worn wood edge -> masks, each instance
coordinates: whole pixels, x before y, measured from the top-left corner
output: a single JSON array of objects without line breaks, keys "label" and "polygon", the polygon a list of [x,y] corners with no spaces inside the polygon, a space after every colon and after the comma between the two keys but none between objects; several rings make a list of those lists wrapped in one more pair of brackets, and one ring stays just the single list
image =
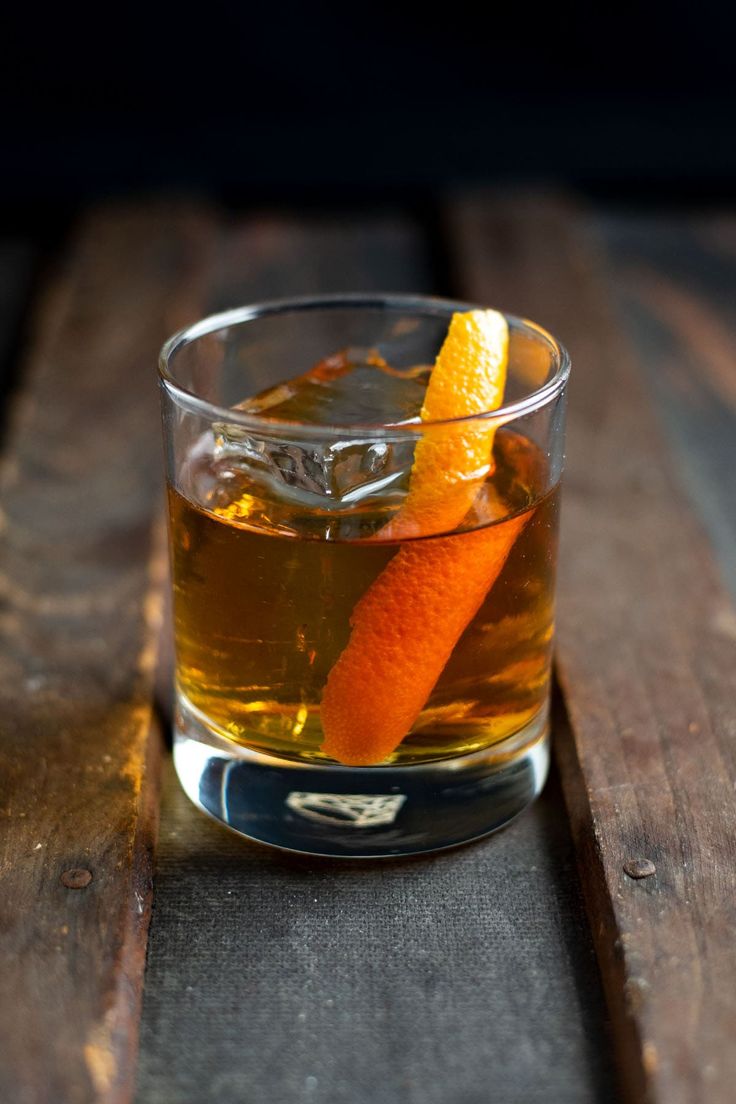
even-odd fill
[{"label": "worn wood edge", "polygon": [[575,738],[565,702],[564,682],[555,666],[552,713],[553,755],[560,777],[565,805],[576,855],[582,891],[589,920],[610,1019],[610,1029],[615,1049],[619,1087],[627,1100],[644,1102],[649,1099],[647,1075],[643,1059],[645,1041],[632,1005],[637,995],[627,985],[627,970],[612,901],[608,887],[600,842],[591,805],[589,801],[583,768],[577,753]]},{"label": "worn wood edge", "polygon": [[154,902],[154,883],[165,744],[163,721],[154,708],[154,673],[158,670],[162,631],[165,587],[168,582],[168,555],[165,527],[160,516],[152,524],[152,552],[149,567],[149,590],[144,602],[144,614],[147,626],[147,641],[140,659],[139,672],[150,684],[148,732],[144,734],[143,766],[136,810],[136,821],[130,847],[130,894],[119,957],[118,983],[97,1040],[90,1040],[85,1049],[85,1061],[97,1093],[108,1104],[128,1104],[134,1094],[148,937]]},{"label": "worn wood edge", "polygon": [[[137,734],[130,746],[130,760],[124,769],[135,790],[127,847],[119,862],[127,871],[126,903],[119,917],[108,922],[117,928],[119,937],[110,966],[111,987],[100,977],[101,1017],[88,1033],[78,1056],[69,1053],[67,1061],[78,1069],[63,1092],[64,1104],[92,1101],[108,1104],[126,1104],[132,1094],[147,934],[152,908],[154,851],[157,827],[161,750],[161,727],[153,712],[152,689],[161,623],[161,589],[167,562],[161,526],[149,527],[149,560],[142,600],[141,650],[136,659],[135,678],[139,703],[131,720]],[[16,494],[23,477],[16,444],[33,433],[38,410],[47,399],[43,392],[58,339],[66,324],[74,296],[80,297],[73,268],[63,259],[53,265],[39,293],[30,320],[27,348],[23,350],[24,375],[10,401],[0,475],[0,494]],[[185,274],[164,272],[163,282],[169,281],[169,299],[161,295],[161,329],[151,357],[151,380],[155,379],[155,355],[160,344],[171,332],[203,313],[201,297],[191,295],[192,269],[202,268],[200,261],[186,254],[200,251],[200,238],[212,238],[212,216],[185,204],[162,205],[161,216],[172,223],[164,234],[177,238],[177,218],[181,218],[181,240],[194,239],[183,247]],[[23,1066],[6,1062],[0,1082],[19,1104],[58,1104],[57,1070],[45,1067],[44,1035],[33,1040],[37,1077],[14,1081],[15,1073]],[[137,206],[115,204],[102,206],[81,223],[70,244],[82,241],[84,250],[94,250],[95,235],[126,219],[145,243],[146,231],[156,236],[156,210],[149,210],[139,226]],[[29,1010],[21,1005],[15,1009],[15,1023],[23,1022]],[[43,598],[29,615],[35,617],[45,603]],[[3,508],[0,518],[7,534],[8,519]],[[53,887],[54,873],[49,870],[43,877]],[[3,598],[12,597],[14,591],[5,587]],[[74,1008],[69,1008],[69,1023],[74,1023]],[[165,241],[162,251],[176,251]],[[83,945],[74,954],[84,959]],[[5,912],[14,907],[7,899]],[[81,1077],[85,1068],[88,1082]]]},{"label": "worn wood edge", "polygon": [[[85,1054],[90,1073],[96,1066],[101,1073],[98,1090],[103,1097],[106,1092],[112,1104],[126,1104],[134,1096],[148,936],[154,904],[154,883],[159,824],[159,811],[165,748],[163,727],[159,718],[154,715],[151,720],[136,831],[133,846],[136,856],[132,861],[131,906],[128,915],[128,929],[121,955],[121,981],[114,1010],[115,1017],[128,1025],[117,1046],[108,1051],[104,1047],[93,1057],[91,1051]],[[114,1060],[121,1073],[117,1089],[108,1090],[105,1072]],[[104,1062],[100,1070],[100,1056]]]},{"label": "worn wood edge", "polygon": [[[650,1016],[645,1031],[645,1012],[649,1000],[646,964],[639,957],[634,930],[620,930],[616,885],[623,888],[627,881],[612,855],[604,856],[604,841],[597,822],[595,788],[591,787],[577,730],[584,718],[569,706],[578,697],[558,653],[557,676],[563,702],[562,733],[556,751],[578,856],[584,892],[612,1019],[623,1090],[627,1101],[669,1103],[675,1100],[701,1102],[700,1090],[715,1072],[699,1065],[684,1067],[671,1039],[662,1050]],[[444,210],[445,224],[468,243],[468,238],[482,226],[482,212],[500,205],[500,213],[519,220],[534,207],[545,209],[548,217],[564,228],[574,249],[570,259],[578,284],[587,279],[593,291],[586,306],[592,306],[595,325],[606,319],[602,331],[626,366],[624,373],[633,378],[636,359],[629,343],[622,339],[604,297],[607,273],[604,254],[580,205],[565,196],[529,193],[515,196],[475,194],[468,201],[475,212],[469,218],[459,217],[459,209],[468,197],[458,197]],[[670,477],[668,492],[683,505],[684,530],[708,576],[704,591],[713,590],[711,606],[722,610],[726,592],[720,585],[712,551],[701,526],[695,519],[679,481]],[[487,299],[476,242],[471,243],[471,262],[469,270],[461,247],[451,257],[457,268],[464,293],[480,301]],[[715,1083],[708,1088],[708,1101],[730,1101],[730,1089],[719,1074],[720,1092]],[[665,434],[658,426],[655,450],[669,457]],[[524,305],[500,300],[492,304],[523,314]],[[632,895],[645,892],[646,883],[633,882],[629,899],[644,901]],[[542,253],[541,275],[549,277],[550,258]],[[643,386],[638,394],[653,412],[652,398]],[[680,1036],[680,1049],[692,1049],[690,1038]],[[540,283],[537,275],[532,297],[539,303]],[[554,321],[536,313],[542,323],[556,329]],[[529,269],[535,245],[524,260]],[[491,284],[498,288],[499,272],[495,272]],[[511,277],[514,292],[521,285]],[[473,281],[481,272],[480,287]],[[540,242],[543,251],[550,243]]]},{"label": "worn wood edge", "polygon": [[146,754],[138,803],[136,825],[131,847],[131,871],[129,903],[122,930],[122,941],[117,956],[117,986],[112,990],[103,1019],[84,1045],[84,1059],[96,1096],[110,1104],[127,1104],[134,1090],[148,933],[153,909],[155,856],[158,833],[164,738],[160,722],[153,715],[146,737]]}]

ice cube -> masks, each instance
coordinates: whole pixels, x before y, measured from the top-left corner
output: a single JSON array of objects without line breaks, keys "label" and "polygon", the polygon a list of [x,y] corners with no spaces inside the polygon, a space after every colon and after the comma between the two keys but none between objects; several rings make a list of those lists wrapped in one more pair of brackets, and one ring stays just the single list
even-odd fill
[{"label": "ice cube", "polygon": [[353,349],[341,351],[320,361],[302,375],[271,388],[241,402],[234,408],[281,421],[313,424],[345,426],[360,424],[381,425],[400,425],[418,421],[430,371],[428,366],[421,365],[402,370],[391,368],[376,349]]},{"label": "ice cube", "polygon": [[367,434],[365,438],[336,439],[336,432],[325,433],[325,441],[301,440],[291,431],[288,439],[269,430],[269,423],[285,422],[330,426],[373,425],[396,426],[417,422],[430,369],[422,366],[404,371],[392,370],[375,350],[346,350],[318,363],[304,374],[239,403],[234,409],[263,416],[263,426],[255,432],[227,422],[215,426],[215,459],[219,466],[246,473],[265,491],[283,498],[328,508],[351,507],[368,496],[397,494],[406,487],[413,458],[413,441],[389,442]]}]

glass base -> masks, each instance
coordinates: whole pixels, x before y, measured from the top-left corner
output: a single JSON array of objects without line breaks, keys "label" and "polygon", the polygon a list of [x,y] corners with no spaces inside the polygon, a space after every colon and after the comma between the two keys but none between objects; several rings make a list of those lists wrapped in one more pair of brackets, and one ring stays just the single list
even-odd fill
[{"label": "glass base", "polygon": [[291,852],[346,858],[368,858],[407,855],[453,847],[495,831],[517,816],[541,791],[547,775],[549,760],[548,710],[542,710],[523,730],[490,748],[464,756],[417,765],[374,767],[348,767],[318,763],[299,763],[239,747],[216,736],[180,704],[175,730],[174,761],[183,790],[200,809],[244,837]]}]

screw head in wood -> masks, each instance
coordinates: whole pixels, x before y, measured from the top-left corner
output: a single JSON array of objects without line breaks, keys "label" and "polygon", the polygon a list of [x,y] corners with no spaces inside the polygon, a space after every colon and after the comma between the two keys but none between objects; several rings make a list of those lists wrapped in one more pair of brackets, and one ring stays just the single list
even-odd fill
[{"label": "screw head in wood", "polygon": [[637,880],[646,878],[656,873],[656,866],[651,860],[644,858],[633,858],[627,860],[623,866],[624,872],[631,878]]},{"label": "screw head in wood", "polygon": [[63,872],[60,880],[65,887],[71,889],[81,889],[87,887],[93,879],[93,875],[88,869],[82,868],[73,868]]}]

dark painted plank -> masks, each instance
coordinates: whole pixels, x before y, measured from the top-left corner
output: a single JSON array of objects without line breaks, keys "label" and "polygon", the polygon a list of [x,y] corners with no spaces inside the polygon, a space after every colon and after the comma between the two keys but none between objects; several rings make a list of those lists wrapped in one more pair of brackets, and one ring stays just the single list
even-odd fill
[{"label": "dark painted plank", "polygon": [[[558,752],[590,912],[630,1098],[666,1103],[732,1101],[736,1066],[736,953],[733,939],[736,893],[736,613],[718,578],[712,554],[680,489],[637,363],[614,310],[600,250],[573,209],[534,197],[500,200],[478,197],[453,206],[450,221],[467,295],[537,318],[568,344],[574,361],[562,543],[557,661],[573,734],[558,739]],[[623,867],[636,858],[652,860],[657,874],[639,881],[627,876]]]},{"label": "dark painted plank", "polygon": [[32,318],[26,370],[10,424],[0,492],[3,529],[0,576],[4,646],[0,655],[0,780],[2,897],[0,901],[0,1099],[18,1104],[119,1104],[130,1099],[152,882],[159,740],[151,712],[152,671],[159,620],[157,592],[164,557],[162,540],[153,541],[151,520],[159,500],[161,456],[154,369],[157,347],[171,328],[199,314],[210,232],[205,220],[182,209],[141,212],[113,207],[85,219]]},{"label": "dark painted plank", "polygon": [[614,1100],[596,966],[577,885],[574,854],[556,782],[516,825],[482,843],[431,859],[366,864],[297,860],[242,842],[194,812],[171,771],[165,788],[141,1039],[138,1104],[293,1104],[487,1104],[600,1104]]},{"label": "dark painted plank", "polygon": [[[172,772],[165,793],[142,1025],[138,1104],[371,1104],[526,1104],[553,1099],[561,1104],[587,1104],[612,1100],[611,1077],[597,969],[582,909],[566,818],[555,787],[512,828],[482,843],[435,859],[366,865],[288,859],[230,836],[197,813],[179,791]],[[411,221],[389,216],[355,220],[258,218],[233,230],[222,243],[216,307],[263,296],[360,289],[429,290],[432,282],[423,234]]]}]

